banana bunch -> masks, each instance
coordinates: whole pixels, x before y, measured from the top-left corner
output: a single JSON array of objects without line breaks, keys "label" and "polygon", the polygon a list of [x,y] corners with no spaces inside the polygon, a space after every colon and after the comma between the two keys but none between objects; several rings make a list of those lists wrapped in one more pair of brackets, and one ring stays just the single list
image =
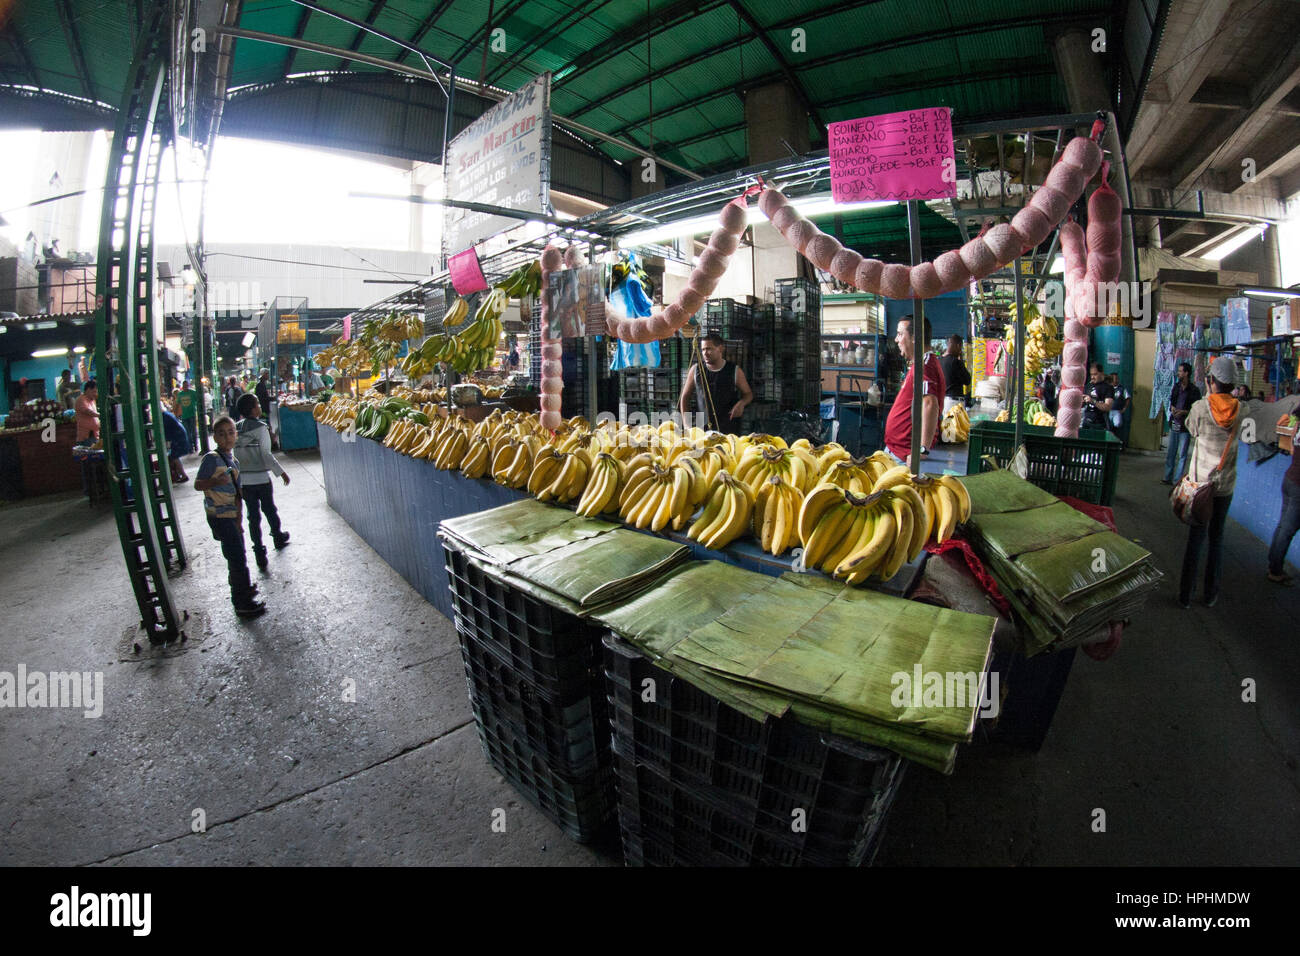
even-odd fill
[{"label": "banana bunch", "polygon": [[358,413],[361,404],[357,399],[335,395],[327,402],[318,403],[312,414],[317,421],[327,425],[339,431],[348,430]]},{"label": "banana bunch", "polygon": [[797,531],[804,548],[803,562],[806,568],[818,568],[835,577],[857,585],[876,572],[883,581],[892,578],[903,565],[917,556],[924,546],[923,528],[919,517],[924,506],[915,492],[905,484],[870,494],[862,494],[828,484],[821,484],[805,497],[797,521]]},{"label": "banana bunch", "polygon": [[693,459],[682,458],[669,466],[662,457],[646,452],[635,457],[626,464],[626,482],[619,496],[619,514],[628,523],[638,528],[661,532],[671,523],[673,530],[681,530],[707,494],[708,486],[702,469]]},{"label": "banana bunch", "polygon": [[470,438],[468,425],[458,418],[449,418],[434,448],[431,459],[436,467],[441,470],[452,470],[460,467],[469,448]]},{"label": "banana bunch", "polygon": [[[1044,427],[1054,427],[1056,423],[1055,417],[1049,414],[1038,399],[1029,399],[1024,402],[1023,411],[1024,423]],[[1011,409],[1003,409],[997,416],[996,421],[1005,423],[1011,421]]]},{"label": "banana bunch", "polygon": [[955,403],[944,415],[941,424],[941,440],[947,443],[961,443],[969,440],[970,421],[964,406]]},{"label": "banana bunch", "polygon": [[532,435],[518,439],[511,439],[503,444],[493,457],[492,466],[492,473],[494,480],[503,485],[516,489],[525,487],[531,474],[534,455],[541,447],[541,441]]},{"label": "banana bunch", "polygon": [[482,435],[476,435],[470,439],[469,445],[462,459],[460,467],[463,475],[468,478],[477,479],[485,476],[491,461],[491,447],[487,438]]},{"label": "banana bunch", "polygon": [[719,471],[710,483],[701,514],[687,531],[688,537],[709,549],[722,549],[742,535],[750,531],[755,501],[753,493],[748,486],[725,471]]},{"label": "banana bunch", "polygon": [[588,517],[594,517],[602,513],[618,511],[619,493],[623,483],[625,471],[622,462],[609,452],[600,452],[595,456],[590,467],[589,479],[576,508],[577,514]]},{"label": "banana bunch", "polygon": [[585,451],[561,452],[553,448],[543,448],[537,453],[527,484],[527,490],[540,501],[545,502],[553,500],[561,504],[570,502],[579,497],[585,489],[589,472],[588,457]]},{"label": "banana bunch", "polygon": [[798,533],[798,517],[803,500],[803,489],[790,478],[777,474],[772,474],[762,482],[754,496],[752,528],[763,550],[777,556],[799,542]]},{"label": "banana bunch", "polygon": [[427,421],[423,424],[410,418],[397,421],[384,437],[382,444],[400,453],[416,456],[414,452],[424,444],[432,430]]},{"label": "banana bunch", "polygon": [[763,485],[770,477],[778,476],[802,494],[813,487],[817,482],[819,466],[815,458],[803,448],[784,448],[769,444],[750,444],[742,452],[733,472],[736,477],[749,486],[756,499]]},{"label": "banana bunch", "polygon": [[542,274],[540,258],[520,267],[496,286],[509,298],[520,298],[536,296],[540,290]]},{"label": "banana bunch", "polygon": [[[1043,366],[1062,353],[1064,344],[1059,338],[1061,330],[1057,321],[1052,317],[1042,315],[1034,302],[1027,302],[1024,309],[1025,335],[1025,371],[1028,376],[1035,376]],[[1021,320],[1013,305],[1006,331],[1006,348],[1009,354],[1015,354],[1015,321]]]},{"label": "banana bunch", "polygon": [[463,339],[467,348],[479,350],[490,347],[494,348],[502,333],[501,317],[504,313],[507,302],[506,294],[499,288],[493,288],[486,295],[476,311],[473,323],[466,329],[457,334],[457,338]]},{"label": "banana bunch", "polygon": [[843,459],[837,460],[825,467],[819,478],[819,483],[828,483],[860,494],[869,492],[880,477],[889,469],[896,466],[892,458],[882,452],[875,452],[871,456],[860,458],[847,457]]},{"label": "banana bunch", "polygon": [[928,519],[925,525],[926,539],[941,544],[951,536],[957,524],[970,518],[971,500],[963,484],[953,476],[946,475],[940,476],[920,475],[911,478],[911,485],[924,501]]}]

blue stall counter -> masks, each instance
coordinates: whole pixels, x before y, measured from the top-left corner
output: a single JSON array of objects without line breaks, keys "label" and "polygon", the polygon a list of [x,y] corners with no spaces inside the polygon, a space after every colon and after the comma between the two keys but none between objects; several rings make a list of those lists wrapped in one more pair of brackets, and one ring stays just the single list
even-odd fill
[{"label": "blue stall counter", "polygon": [[[1291,455],[1280,453],[1259,464],[1249,460],[1249,445],[1239,441],[1237,465],[1237,478],[1229,516],[1252,532],[1263,544],[1259,557],[1260,567],[1266,564],[1266,553],[1281,514],[1281,491],[1284,473],[1292,463]],[[1286,558],[1292,565],[1300,567],[1300,534],[1293,539]]]}]

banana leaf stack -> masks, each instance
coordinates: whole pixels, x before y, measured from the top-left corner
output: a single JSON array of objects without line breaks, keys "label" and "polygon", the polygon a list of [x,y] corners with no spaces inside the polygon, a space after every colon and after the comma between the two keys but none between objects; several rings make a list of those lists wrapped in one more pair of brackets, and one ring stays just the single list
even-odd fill
[{"label": "banana leaf stack", "polygon": [[[944,773],[952,773],[958,744],[970,740],[977,718],[991,651],[995,619],[926,605],[812,576],[789,573],[777,579],[712,560],[676,569],[640,596],[596,611],[590,616],[638,647],[659,666],[758,721],[792,712],[801,723],[887,749]],[[970,675],[971,684],[949,700],[910,693],[918,669],[925,675]]]},{"label": "banana leaf stack", "polygon": [[441,522],[440,533],[496,579],[580,617],[597,607],[629,597],[651,585],[664,572],[689,558],[689,547],[626,529],[607,521],[588,518],[528,498],[497,508]]},{"label": "banana leaf stack", "polygon": [[962,478],[972,498],[972,516],[965,533],[1017,614],[1026,657],[1046,651],[1064,650],[1106,636],[1109,623],[1129,618],[1143,606],[1164,575],[1151,563],[1151,553],[1007,470],[1000,470]]}]

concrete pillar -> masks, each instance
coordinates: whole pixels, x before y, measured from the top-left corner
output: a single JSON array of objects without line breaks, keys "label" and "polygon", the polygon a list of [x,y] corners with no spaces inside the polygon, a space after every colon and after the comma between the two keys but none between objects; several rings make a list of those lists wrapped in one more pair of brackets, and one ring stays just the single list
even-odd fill
[{"label": "concrete pillar", "polygon": [[793,89],[787,83],[777,83],[747,91],[744,96],[749,162],[752,165],[790,157],[792,148],[795,154],[801,155],[808,152],[810,148],[807,113]]},{"label": "concrete pillar", "polygon": [[[66,255],[76,251],[96,252],[96,249],[78,250],[83,205],[89,197],[94,200],[93,207],[98,209],[102,180],[91,183],[87,178],[90,168],[91,153],[96,135],[95,131],[47,132],[41,134],[33,170],[30,194],[34,200],[84,190],[93,190],[93,196],[76,196],[34,207],[30,211],[30,229],[37,235],[38,253],[53,239],[58,238],[61,252]],[[52,182],[56,172],[59,179]]]},{"label": "concrete pillar", "polygon": [[1086,113],[1101,110],[1113,110],[1113,104],[1106,85],[1104,69],[1106,56],[1112,45],[1119,42],[1119,36],[1105,35],[1106,50],[1095,52],[1093,48],[1099,41],[1095,39],[1091,31],[1076,27],[1065,30],[1054,38],[1053,45],[1057,70],[1065,85],[1071,113]]}]

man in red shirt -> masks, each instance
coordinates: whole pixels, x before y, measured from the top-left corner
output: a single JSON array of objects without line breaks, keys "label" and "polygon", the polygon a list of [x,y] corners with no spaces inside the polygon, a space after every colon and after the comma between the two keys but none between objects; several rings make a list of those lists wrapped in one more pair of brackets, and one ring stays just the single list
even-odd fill
[{"label": "man in red shirt", "polygon": [[[940,361],[932,351],[926,351],[923,361],[921,423],[922,427],[921,456],[926,456],[938,437],[941,405],[946,389],[946,385]],[[900,390],[888,415],[885,426],[884,442],[886,450],[897,459],[907,463],[915,471],[920,465],[910,461],[912,424],[913,368],[909,368]],[[913,355],[913,316],[907,315],[899,319],[895,340],[906,361],[911,362]],[[930,320],[923,319],[924,342],[928,345],[931,338]]]}]

